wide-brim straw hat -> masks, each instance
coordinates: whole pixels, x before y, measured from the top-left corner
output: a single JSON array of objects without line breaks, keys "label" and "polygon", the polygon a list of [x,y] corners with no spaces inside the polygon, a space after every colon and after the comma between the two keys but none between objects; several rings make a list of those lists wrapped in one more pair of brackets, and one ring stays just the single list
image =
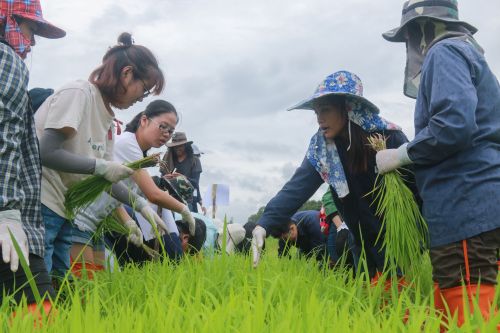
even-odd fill
[{"label": "wide-brim straw hat", "polygon": [[298,109],[305,109],[312,110],[314,101],[319,98],[329,95],[335,95],[346,96],[348,100],[352,100],[362,105],[364,110],[370,111],[378,114],[380,109],[367,99],[363,97],[363,86],[359,77],[355,74],[348,71],[342,70],[329,75],[319,84],[312,96],[287,109],[288,111]]},{"label": "wide-brim straw hat", "polygon": [[391,42],[405,42],[404,30],[408,24],[420,18],[428,18],[444,22],[452,22],[461,24],[463,26],[473,34],[479,30],[467,22],[459,20],[458,11],[458,2],[455,0],[411,0],[405,2],[403,6],[401,22],[400,26],[384,33],[382,35],[385,39]]},{"label": "wide-brim straw hat", "polygon": [[187,138],[186,134],[183,132],[175,132],[172,137],[172,140],[165,145],[168,147],[173,147],[186,144],[191,144],[194,142],[192,141],[188,141]]}]

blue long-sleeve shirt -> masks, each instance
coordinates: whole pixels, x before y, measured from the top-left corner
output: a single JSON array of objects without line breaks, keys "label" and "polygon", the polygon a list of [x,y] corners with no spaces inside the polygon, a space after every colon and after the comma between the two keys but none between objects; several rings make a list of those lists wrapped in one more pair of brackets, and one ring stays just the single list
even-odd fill
[{"label": "blue long-sleeve shirt", "polygon": [[[354,175],[344,168],[350,192],[347,196],[341,199],[337,196],[335,190],[331,188],[333,197],[339,212],[354,235],[357,246],[363,244],[366,249],[375,247],[380,248],[375,243],[381,227],[380,219],[375,214],[376,207],[373,203],[374,199],[373,195],[365,195],[373,190],[376,177],[375,166],[375,156],[369,158],[367,172]],[[317,190],[323,182],[322,178],[305,157],[301,164],[292,177],[275,196],[267,204],[263,214],[257,224],[263,227],[268,235],[277,229],[281,229],[289,222],[291,217]],[[387,137],[387,148],[396,148],[408,141],[405,135],[400,131],[386,131],[382,133]],[[336,138],[335,142],[342,164],[346,166],[346,156],[348,143]],[[408,183],[411,187],[411,178]]]},{"label": "blue long-sleeve shirt", "polygon": [[290,247],[290,246],[294,246],[299,249],[299,253],[308,258],[314,255],[317,260],[321,260],[326,256],[327,250],[327,236],[322,233],[320,227],[319,211],[311,210],[306,211],[302,211],[295,213],[289,220],[297,226],[297,240],[293,243],[287,242],[282,239],[279,240],[278,256],[287,255]]},{"label": "blue long-sleeve shirt", "polygon": [[500,85],[488,66],[484,57],[471,43],[455,38],[443,40],[431,48],[423,63],[420,87],[415,110],[415,138],[408,146],[409,157],[415,164],[415,176],[419,193],[423,201],[423,213],[429,228],[431,247],[447,244],[474,236],[500,227],[500,144]]}]

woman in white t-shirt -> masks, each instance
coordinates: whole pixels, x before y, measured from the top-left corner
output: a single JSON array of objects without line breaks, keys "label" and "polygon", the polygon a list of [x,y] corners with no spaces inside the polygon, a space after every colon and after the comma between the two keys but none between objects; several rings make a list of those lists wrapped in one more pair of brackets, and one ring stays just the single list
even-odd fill
[{"label": "woman in white t-shirt", "polygon": [[[143,112],[137,114],[131,122],[127,124],[125,131],[117,137],[114,149],[114,161],[125,163],[143,158],[151,148],[159,148],[169,141],[178,122],[178,116],[173,104],[163,100],[157,100],[150,103]],[[72,259],[78,258],[88,264],[96,270],[102,269],[104,258],[104,246],[99,239],[100,235],[93,236],[101,221],[118,206],[115,200],[104,193],[93,203],[75,217],[73,231],[73,244],[71,250]],[[147,169],[136,170],[130,178],[125,181],[130,191],[142,193],[151,203],[163,208],[180,213],[183,219],[189,225],[191,236],[195,233],[195,222],[186,205],[157,187]],[[137,246],[141,244],[143,240],[141,232],[134,220],[127,213],[123,207],[118,207],[117,214],[122,223],[130,229],[129,240]],[[172,237],[179,237],[172,218],[172,224],[167,226],[167,233]],[[76,273],[80,265],[76,265]]]},{"label": "woman in white t-shirt", "polygon": [[[35,123],[40,145],[40,152],[42,164],[42,214],[45,227],[45,254],[44,258],[48,271],[54,276],[61,277],[65,275],[70,266],[71,224],[66,216],[64,206],[64,196],[68,188],[90,174],[100,175],[114,183],[112,191],[113,195],[121,201],[128,203],[136,197],[128,195],[128,189],[118,181],[132,176],[133,170],[113,160],[114,128],[114,109],[126,109],[152,93],[157,95],[162,91],[164,84],[164,77],[156,59],[150,50],[143,46],[133,44],[131,34],[124,33],[119,36],[118,45],[109,49],[104,56],[101,65],[91,73],[89,80],[82,80],[69,83],[58,90],[44,102],[35,115]],[[153,218],[162,228],[163,222],[148,205],[144,204],[139,210]]]}]

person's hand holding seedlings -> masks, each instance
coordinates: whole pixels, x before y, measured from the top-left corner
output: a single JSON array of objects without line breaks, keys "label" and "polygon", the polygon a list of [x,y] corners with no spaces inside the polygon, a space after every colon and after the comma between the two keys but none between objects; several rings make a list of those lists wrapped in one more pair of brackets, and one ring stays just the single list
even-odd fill
[{"label": "person's hand holding seedlings", "polygon": [[136,246],[139,247],[143,244],[143,235],[140,228],[137,225],[133,219],[128,219],[124,224],[129,230],[130,232],[128,238],[129,241]]},{"label": "person's hand holding seedlings", "polygon": [[379,151],[376,155],[376,163],[379,174],[384,174],[406,165],[411,164],[412,162],[408,155],[407,150],[407,144],[402,144],[399,148],[395,149],[387,149]]},{"label": "person's hand holding seedlings", "polygon": [[94,175],[99,175],[111,182],[114,183],[131,176],[134,170],[118,162],[111,161],[107,161],[102,159],[96,159],[94,173]]},{"label": "person's hand holding seedlings", "polygon": [[265,240],[266,236],[266,230],[262,227],[257,225],[254,229],[252,233],[253,236],[252,241],[253,263],[253,267],[255,268],[258,266],[260,259],[261,252],[264,245]]},{"label": "person's hand holding seedlings", "polygon": [[19,256],[14,246],[10,233],[20,246],[22,254],[28,263],[28,242],[27,237],[22,227],[20,210],[6,210],[4,211],[0,211],[0,243],[2,251],[2,258],[5,263],[10,263],[10,267],[11,271],[16,272],[19,266]]},{"label": "person's hand holding seedlings", "polygon": [[168,228],[165,223],[162,219],[152,208],[144,198],[138,198],[135,203],[137,209],[136,210],[140,212],[142,216],[150,222],[150,223],[154,223],[161,236],[166,233],[168,234],[172,232]]}]

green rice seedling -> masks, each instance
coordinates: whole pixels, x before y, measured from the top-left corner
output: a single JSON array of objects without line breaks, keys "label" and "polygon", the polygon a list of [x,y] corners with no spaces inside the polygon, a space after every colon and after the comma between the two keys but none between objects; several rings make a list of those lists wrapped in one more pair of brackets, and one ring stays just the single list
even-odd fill
[{"label": "green rice seedling", "polygon": [[[101,176],[94,175],[86,178],[70,187],[65,194],[65,205],[67,217],[70,219],[74,219],[79,210],[84,208],[97,199],[100,194],[105,191],[110,191],[112,183]],[[160,153],[151,155],[139,160],[124,165],[134,170],[156,166],[158,164]]]},{"label": "green rice seedling", "polygon": [[[405,272],[420,268],[415,263],[420,262],[423,247],[428,245],[427,226],[412,192],[406,185],[402,173],[398,170],[396,170],[377,177],[374,189],[371,193],[375,193],[375,201],[377,205],[376,214],[382,219],[382,227],[377,239],[377,243],[384,232],[382,245],[385,249],[386,253],[386,259],[389,265],[401,268]],[[386,149],[386,139],[383,135],[375,134],[368,139],[374,150],[378,151]]]},{"label": "green rice seedling", "polygon": [[[380,296],[385,288],[382,284],[374,286],[362,278],[354,278],[349,274],[319,269],[316,261],[297,258],[282,260],[277,257],[278,240],[268,239],[266,243],[266,258],[256,270],[251,267],[251,256],[238,255],[197,258],[187,257],[177,264],[167,261],[146,263],[142,265],[127,265],[121,270],[97,273],[94,281],[78,280],[72,281],[73,287],[64,302],[56,303],[57,313],[40,328],[34,328],[32,318],[19,316],[9,321],[9,313],[0,313],[0,331],[9,333],[78,332],[106,333],[111,332],[232,332],[236,333],[257,332],[348,332],[352,333],[413,332],[435,333],[440,331],[441,319],[432,309],[430,297],[433,291],[416,279],[412,287],[404,287],[400,293],[390,294],[384,306],[380,307]],[[489,323],[485,323],[481,316],[473,315],[462,329],[457,328],[456,321],[450,320],[448,326],[449,332],[496,332],[495,327],[500,321],[500,314],[493,312]],[[425,260],[426,270],[430,270],[430,263]],[[0,309],[7,309],[3,302]]]},{"label": "green rice seedling", "polygon": [[[101,221],[98,228],[95,233],[95,237],[102,237],[105,232],[112,232],[117,233],[121,235],[130,236],[130,230],[126,226],[119,222],[117,217],[115,213],[110,213],[105,219]],[[160,254],[156,251],[150,247],[145,244],[141,244],[141,247],[152,259],[156,260],[160,258]]]}]

